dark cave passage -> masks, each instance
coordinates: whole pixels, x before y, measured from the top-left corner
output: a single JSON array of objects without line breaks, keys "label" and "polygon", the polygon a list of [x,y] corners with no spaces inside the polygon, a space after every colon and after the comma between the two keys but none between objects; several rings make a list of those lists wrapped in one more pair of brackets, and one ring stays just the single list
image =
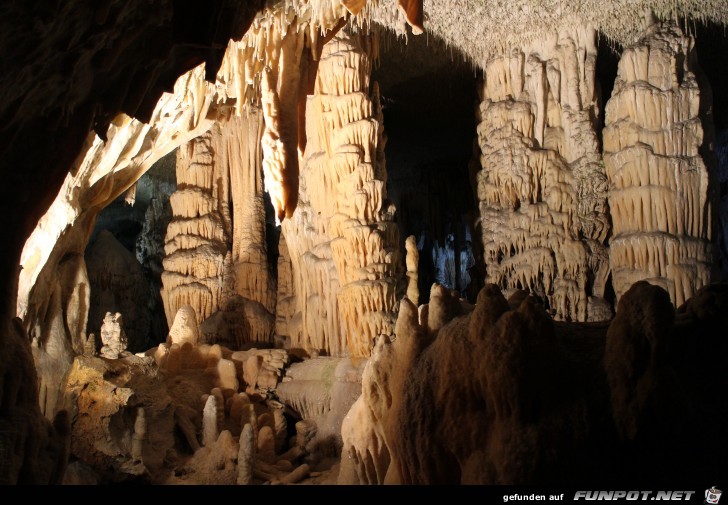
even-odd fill
[{"label": "dark cave passage", "polygon": [[406,237],[413,235],[417,238],[419,254],[419,304],[428,303],[431,285],[436,282],[458,291],[472,302],[482,286],[482,279],[475,266],[474,250],[478,250],[479,237],[474,237],[472,227],[478,212],[469,167],[473,157],[473,141],[475,137],[478,72],[458,54],[446,49],[441,41],[432,38],[412,37],[405,44],[387,31],[383,36],[379,65],[375,67],[372,78],[379,83],[382,98],[385,132],[387,139],[385,150],[388,176],[388,195],[396,206],[402,251]]}]

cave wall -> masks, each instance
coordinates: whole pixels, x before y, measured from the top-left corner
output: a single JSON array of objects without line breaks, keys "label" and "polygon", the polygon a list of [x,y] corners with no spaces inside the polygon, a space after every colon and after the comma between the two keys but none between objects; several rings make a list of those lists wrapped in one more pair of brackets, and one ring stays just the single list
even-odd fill
[{"label": "cave wall", "polygon": [[[207,61],[209,74],[214,75],[229,37],[241,37],[262,3],[252,1],[243,3],[221,0],[203,8],[181,2],[105,2],[101,4],[81,1],[39,5],[8,1],[2,5],[0,38],[6,70],[0,78],[0,114],[4,136],[0,146],[0,169],[6,184],[2,185],[0,203],[2,214],[15,216],[11,224],[3,227],[5,245],[0,253],[0,286],[4,293],[0,314],[0,325],[7,363],[2,374],[9,393],[20,385],[24,392],[14,405],[10,394],[3,402],[2,421],[11,423],[3,432],[3,483],[60,482],[68,451],[46,442],[64,430],[62,420],[51,426],[42,416],[53,418],[59,377],[70,363],[66,354],[77,347],[85,333],[83,320],[88,309],[83,249],[93,224],[94,207],[104,203],[83,198],[103,186],[108,192],[112,175],[95,188],[82,161],[88,152],[98,152],[100,141],[94,141],[90,132],[93,128],[110,143],[118,124],[106,129],[120,111],[154,123],[157,104],[165,89],[172,92],[177,76]],[[125,141],[113,162],[104,164],[102,170],[113,173],[138,152],[139,143]],[[163,128],[145,126],[140,128],[152,132],[150,139],[164,143]],[[184,114],[185,107],[171,107],[182,112],[175,115],[194,128],[198,122]],[[32,343],[35,364],[42,376],[48,370],[44,381],[29,362],[28,342]],[[35,226],[35,242],[25,249],[30,253],[21,259],[23,247]],[[17,314],[22,317],[22,328],[12,329],[11,320]],[[59,194],[64,203],[48,210]],[[65,301],[52,301],[54,293],[63,293]],[[62,338],[46,346],[52,333]],[[147,160],[135,160],[143,171]],[[38,222],[45,213],[55,217]],[[149,150],[154,142],[147,141],[144,149]],[[15,345],[21,354],[9,352]],[[206,25],[206,30],[189,29]],[[30,292],[36,286],[36,300]]]}]

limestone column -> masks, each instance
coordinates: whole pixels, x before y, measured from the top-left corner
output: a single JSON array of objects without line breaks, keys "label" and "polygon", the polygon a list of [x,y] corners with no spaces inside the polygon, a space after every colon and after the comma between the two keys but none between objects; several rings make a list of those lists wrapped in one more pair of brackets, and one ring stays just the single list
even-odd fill
[{"label": "limestone column", "polygon": [[605,164],[610,184],[609,205],[614,229],[610,244],[610,262],[615,292],[618,298],[637,280],[646,280],[667,290],[674,304],[679,306],[710,280],[711,203],[709,197],[709,172],[701,152],[706,146],[704,130],[712,131],[712,120],[709,115],[711,94],[701,80],[691,37],[684,35],[675,22],[667,22],[650,25],[639,42],[625,50],[620,60],[613,93],[606,107],[606,124],[603,135]]},{"label": "limestone column", "polygon": [[485,62],[477,129],[482,168],[476,176],[486,269],[486,282],[496,284],[505,289],[527,289],[545,299],[558,320],[586,321],[589,313],[590,297],[602,297],[608,270],[605,242],[610,230],[606,205],[607,182],[600,156],[594,120],[598,116],[599,98],[595,90],[596,32],[589,28],[578,28],[543,38],[529,47],[515,49]]}]

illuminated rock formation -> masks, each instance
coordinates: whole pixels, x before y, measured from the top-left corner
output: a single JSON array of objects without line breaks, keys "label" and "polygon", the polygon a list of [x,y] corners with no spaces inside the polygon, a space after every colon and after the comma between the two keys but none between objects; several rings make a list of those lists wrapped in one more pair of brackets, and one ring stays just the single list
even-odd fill
[{"label": "illuminated rock formation", "polygon": [[482,170],[477,175],[477,194],[479,198],[487,281],[505,288],[527,289],[546,299],[558,318],[584,322],[588,316],[588,296],[603,296],[608,270],[604,243],[610,230],[606,206],[607,180],[601,163],[593,118],[598,115],[598,97],[595,92],[596,34],[592,29],[575,29],[545,39],[530,47],[514,50],[506,55],[490,59],[485,65],[478,128]]},{"label": "illuminated rock formation", "polygon": [[103,323],[101,327],[100,334],[103,345],[100,351],[100,356],[110,359],[117,359],[126,353],[127,343],[127,338],[123,326],[123,316],[119,313],[106,313]]},{"label": "illuminated rock formation", "polygon": [[609,205],[614,229],[609,254],[615,292],[618,298],[636,281],[645,280],[665,288],[676,306],[681,305],[710,279],[712,223],[710,193],[713,182],[703,157],[706,144],[705,131],[711,132],[710,97],[701,78],[691,37],[684,35],[675,23],[658,23],[649,27],[641,40],[625,50],[621,58],[613,94],[606,107],[606,125],[604,131],[604,159],[610,183]]},{"label": "illuminated rock formation", "polygon": [[269,341],[273,330],[276,288],[267,266],[260,138],[262,134],[262,118],[259,111],[251,109],[241,118],[235,116],[216,124],[213,128],[178,151],[177,168],[178,189],[170,198],[174,217],[168,228],[165,248],[164,271],[162,275],[165,311],[169,319],[183,304],[192,306],[202,322],[220,310],[219,321],[211,331],[213,343],[218,340],[228,345],[239,346],[252,341]]},{"label": "illuminated rock formation", "polygon": [[364,35],[351,36],[340,34],[324,46],[317,75],[314,95],[308,98],[306,120],[307,144],[300,177],[298,209],[292,219],[284,222],[283,227],[292,265],[297,311],[301,316],[300,338],[291,334],[291,346],[338,356],[348,354],[353,357],[368,356],[376,337],[381,334],[392,334],[396,304],[395,287],[402,268],[398,245],[398,230],[393,220],[393,211],[386,203],[386,172],[383,153],[384,139],[377,87],[369,84],[371,59],[376,52],[376,40]]},{"label": "illuminated rock formation", "polygon": [[170,328],[168,339],[168,343],[171,345],[177,344],[179,347],[187,343],[196,346],[199,340],[199,330],[196,313],[193,307],[189,306],[182,306],[177,312]]},{"label": "illuminated rock formation", "polygon": [[187,147],[179,149],[176,167],[178,190],[169,197],[174,217],[168,227],[165,245],[164,271],[162,275],[163,288],[162,296],[170,328],[173,316],[181,306],[191,306],[202,321],[218,309],[222,298],[224,264],[230,241],[229,188],[229,178],[222,164],[214,162],[213,138],[219,137],[219,128],[216,124],[213,128],[215,135],[209,131],[189,143]]}]

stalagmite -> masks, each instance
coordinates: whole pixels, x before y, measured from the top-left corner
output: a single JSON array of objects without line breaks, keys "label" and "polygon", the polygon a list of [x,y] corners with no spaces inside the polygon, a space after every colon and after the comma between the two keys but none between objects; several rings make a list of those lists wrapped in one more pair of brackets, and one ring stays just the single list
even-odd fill
[{"label": "stalagmite", "polygon": [[274,463],[276,458],[275,451],[275,435],[272,428],[268,425],[259,427],[257,442],[257,457],[268,463]]},{"label": "stalagmite", "polygon": [[203,424],[202,443],[204,447],[209,447],[216,442],[219,434],[218,425],[218,409],[216,399],[214,395],[209,395],[205,403],[203,413]]},{"label": "stalagmite", "polygon": [[119,312],[124,314],[124,330],[128,340],[128,348],[135,353],[146,349],[150,328],[151,319],[146,306],[149,289],[141,266],[134,255],[129,251],[108,230],[102,230],[99,234],[86,255],[89,286],[92,294],[88,310],[88,326],[95,330],[99,328],[107,312]]},{"label": "stalagmite", "polygon": [[216,387],[211,390],[211,396],[215,398],[215,405],[217,410],[216,412],[217,430],[218,434],[222,432],[225,424],[225,401],[223,393],[220,389]]},{"label": "stalagmite", "polygon": [[137,409],[137,414],[134,425],[134,433],[132,437],[132,445],[131,452],[132,458],[136,461],[142,462],[143,447],[146,439],[147,429],[147,423],[144,408],[141,407]]},{"label": "stalagmite", "polygon": [[273,410],[275,439],[275,444],[276,452],[279,453],[285,445],[287,438],[287,422],[283,408],[278,408]]},{"label": "stalagmite", "polygon": [[[202,321],[206,319],[219,307],[222,296],[224,263],[229,241],[229,213],[226,208],[229,191],[228,177],[223,177],[220,166],[214,163],[213,132],[209,132],[190,142],[187,147],[178,150],[176,169],[178,189],[170,198],[174,218],[168,227],[165,248],[162,297],[169,323],[172,327],[172,314],[176,314],[180,307],[191,306]],[[212,128],[217,134],[220,127],[216,125]]]},{"label": "stalagmite", "polygon": [[260,110],[250,107],[241,118],[234,116],[219,122],[207,133],[178,151],[177,167],[178,189],[170,198],[173,214],[166,238],[163,280],[163,298],[168,316],[180,305],[190,304],[199,315],[208,343],[220,342],[231,347],[239,347],[250,341],[269,341],[273,331],[276,288],[267,266],[267,262],[260,139],[262,134],[262,119]]},{"label": "stalagmite", "polygon": [[405,243],[406,251],[406,265],[408,282],[407,293],[407,298],[417,306],[419,302],[418,274],[419,254],[417,247],[416,236],[408,236]]},{"label": "stalagmite", "polygon": [[237,485],[248,485],[252,483],[252,479],[253,467],[255,459],[255,451],[256,447],[254,441],[254,435],[252,426],[247,423],[243,426],[239,443],[238,466],[238,470]]},{"label": "stalagmite", "polygon": [[[324,46],[318,69],[314,95],[308,98],[306,118],[308,139],[301,169],[298,208],[293,218],[284,222],[283,227],[292,267],[296,310],[287,323],[292,347],[301,347],[309,352],[324,351],[330,355],[368,356],[374,340],[379,334],[392,334],[396,305],[395,288],[402,269],[398,245],[398,230],[386,201],[386,171],[383,152],[384,140],[377,85],[369,86],[371,61],[376,53],[376,43],[365,34],[350,36],[341,32]],[[291,326],[296,327],[300,316],[300,334],[290,331]]]},{"label": "stalagmite", "polygon": [[230,389],[237,392],[239,388],[239,384],[235,365],[233,361],[225,359],[220,359],[217,364],[217,371],[219,379],[220,389]]},{"label": "stalagmite", "polygon": [[101,356],[111,359],[118,359],[126,351],[127,341],[123,326],[123,319],[121,313],[106,313],[103,322],[100,333],[103,346],[100,352]]},{"label": "stalagmite", "polygon": [[91,333],[88,338],[84,346],[83,354],[89,356],[94,356],[96,353],[96,341],[95,334]]},{"label": "stalagmite", "polygon": [[477,193],[479,199],[487,280],[504,288],[523,288],[545,298],[558,318],[584,322],[588,316],[588,295],[602,297],[608,268],[599,261],[606,256],[604,243],[609,233],[609,221],[606,212],[607,181],[599,157],[599,146],[593,120],[598,114],[598,98],[595,91],[596,35],[593,29],[575,28],[544,39],[531,46],[492,58],[485,65],[478,128],[482,170],[477,174]]},{"label": "stalagmite", "polygon": [[711,204],[709,194],[709,173],[702,151],[708,140],[705,131],[712,131],[711,105],[696,58],[693,37],[685,36],[674,21],[650,25],[640,41],[625,50],[620,60],[613,94],[606,106],[606,125],[604,131],[604,160],[612,190],[608,197],[614,230],[609,253],[614,289],[618,299],[635,281],[644,280],[665,288],[676,307],[680,305],[710,280]]},{"label": "stalagmite", "polygon": [[181,346],[186,343],[197,345],[199,337],[199,330],[197,322],[197,317],[194,308],[187,305],[180,307],[177,311],[173,322],[170,328],[169,337],[169,344]]}]

